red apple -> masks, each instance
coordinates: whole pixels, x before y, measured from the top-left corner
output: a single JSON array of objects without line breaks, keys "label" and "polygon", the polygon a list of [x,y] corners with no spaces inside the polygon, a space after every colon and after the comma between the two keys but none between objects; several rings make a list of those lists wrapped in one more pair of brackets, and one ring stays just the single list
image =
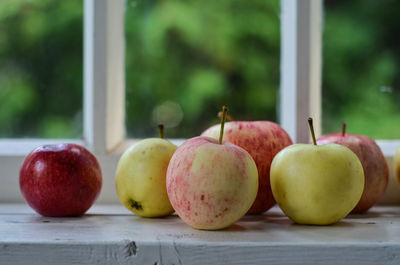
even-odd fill
[{"label": "red apple", "polygon": [[39,147],[30,153],[25,159],[20,170],[20,190],[27,203],[38,213],[45,216],[78,216],[84,214],[91,206],[99,195],[102,184],[102,177],[100,165],[94,155],[82,146],[74,144],[59,144],[55,145],[47,145]]},{"label": "red apple", "polygon": [[[292,141],[284,129],[277,124],[269,121],[256,121],[252,122],[248,121],[234,121],[225,123],[224,140],[228,141],[245,149],[253,158],[257,166],[259,178],[259,187],[257,197],[251,208],[249,209],[248,213],[253,214],[261,213],[269,209],[275,204],[270,185],[270,166],[275,155],[281,150],[287,146],[291,145]],[[211,127],[202,133],[202,136],[209,136],[215,138],[219,136],[220,131],[219,124]]]},{"label": "red apple", "polygon": [[345,132],[345,125],[344,123],[342,133],[337,133],[325,135],[319,138],[316,142],[320,145],[334,143],[346,146],[354,152],[360,160],[363,167],[365,178],[365,187],[360,201],[352,211],[354,213],[361,213],[365,212],[378,202],[384,193],[386,189],[389,179],[389,170],[387,162],[381,150],[374,140],[367,136],[349,134]]}]

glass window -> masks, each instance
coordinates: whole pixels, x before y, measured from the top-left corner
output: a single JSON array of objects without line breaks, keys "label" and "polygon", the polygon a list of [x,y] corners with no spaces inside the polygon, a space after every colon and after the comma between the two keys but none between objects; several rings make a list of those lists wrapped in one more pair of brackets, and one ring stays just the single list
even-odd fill
[{"label": "glass window", "polygon": [[348,133],[363,134],[380,139],[391,139],[400,138],[400,40],[400,21],[397,14],[400,9],[400,2],[386,0],[382,1],[344,0],[325,0],[325,21],[323,37],[323,129],[324,133],[340,131],[340,124],[342,120],[347,121]]},{"label": "glass window", "polygon": [[159,1],[153,0],[128,0],[125,21],[126,47],[126,110],[128,136],[138,138],[158,135],[155,128],[157,123],[165,123],[167,138],[181,138],[192,137],[199,134],[209,126],[218,122],[217,114],[223,105],[227,105],[233,118],[240,120],[277,120],[277,100],[280,70],[280,24],[279,19],[280,5],[278,0],[271,1],[223,0],[218,1],[172,0]]},{"label": "glass window", "polygon": [[0,0],[0,7],[0,138],[30,137],[41,138],[76,138],[82,135],[82,60],[83,41],[82,32],[83,4],[81,0],[58,1],[50,0]]}]

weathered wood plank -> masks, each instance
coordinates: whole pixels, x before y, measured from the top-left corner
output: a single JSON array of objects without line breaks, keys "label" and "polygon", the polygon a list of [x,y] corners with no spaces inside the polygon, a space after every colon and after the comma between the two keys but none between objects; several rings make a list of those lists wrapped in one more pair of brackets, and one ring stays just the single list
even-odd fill
[{"label": "weathered wood plank", "polygon": [[0,264],[216,264],[369,264],[400,264],[400,207],[375,207],[366,215],[352,215],[335,225],[325,227],[296,225],[286,218],[279,209],[275,208],[261,216],[247,216],[228,229],[214,232],[194,230],[186,225],[176,216],[158,219],[145,219],[133,215],[120,206],[95,206],[85,216],[77,218],[52,218],[39,216],[24,205],[0,205]]}]

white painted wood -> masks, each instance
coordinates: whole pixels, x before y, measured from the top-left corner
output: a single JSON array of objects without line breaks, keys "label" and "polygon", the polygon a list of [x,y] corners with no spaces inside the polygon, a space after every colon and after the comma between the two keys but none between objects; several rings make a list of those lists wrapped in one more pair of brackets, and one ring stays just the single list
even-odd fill
[{"label": "white painted wood", "polygon": [[103,155],[111,151],[121,144],[125,136],[125,89],[124,46],[124,0],[84,0],[85,15],[84,20],[84,137],[90,148],[97,154]]},{"label": "white painted wood", "polygon": [[4,138],[0,140],[0,156],[24,156],[26,155],[39,146],[44,145],[55,144],[68,143],[72,143],[81,145],[85,146],[85,142],[83,140],[75,139],[10,139]]},{"label": "white painted wood", "polygon": [[322,68],[322,42],[323,20],[323,0],[310,0],[310,8],[309,6],[310,14],[309,23],[310,33],[308,47],[310,64],[309,76],[309,91],[308,96],[309,112],[315,123],[315,132],[316,136],[321,135],[322,131]]},{"label": "white painted wood", "polygon": [[400,147],[400,140],[378,140],[376,141],[379,146],[386,157],[393,157],[398,147],[399,149]]},{"label": "white painted wood", "polygon": [[126,132],[125,121],[125,35],[124,26],[125,8],[126,0],[108,0],[107,3],[107,73],[107,104],[106,137],[106,147],[108,152],[110,152],[119,146],[124,141]]},{"label": "white painted wood", "polygon": [[400,264],[400,207],[375,207],[367,215],[351,215],[333,226],[306,226],[293,224],[277,207],[263,215],[246,216],[226,230],[218,231],[201,231],[190,228],[175,215],[165,218],[146,219],[135,216],[120,206],[96,206],[89,210],[88,214],[78,218],[50,218],[37,215],[25,205],[4,205],[0,206],[0,264],[183,264],[352,264]]},{"label": "white painted wood", "polygon": [[308,116],[314,119],[315,132],[318,137],[321,131],[321,46],[322,24],[322,0],[281,0],[281,60],[280,123],[288,132],[294,142],[301,143],[309,142],[310,136],[307,120]]},{"label": "white painted wood", "polygon": [[382,204],[385,204],[400,205],[400,184],[397,180],[395,176],[394,169],[394,161],[393,157],[388,157],[386,158],[388,163],[390,175],[389,176],[389,181],[386,192],[384,193],[383,197],[378,201]]},{"label": "white painted wood", "polygon": [[[123,155],[121,154],[131,146],[141,140],[143,139],[127,139],[115,150],[114,154],[119,155],[117,154]],[[166,140],[167,140],[176,145],[176,146],[180,146],[183,142],[187,140],[188,139],[170,139],[166,138]]]}]

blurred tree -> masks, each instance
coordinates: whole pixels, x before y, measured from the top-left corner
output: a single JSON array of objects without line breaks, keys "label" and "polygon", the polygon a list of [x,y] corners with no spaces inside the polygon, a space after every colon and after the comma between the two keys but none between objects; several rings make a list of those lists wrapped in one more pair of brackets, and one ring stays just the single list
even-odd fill
[{"label": "blurred tree", "polygon": [[46,0],[1,0],[0,6],[0,137],[28,137],[73,138],[82,136],[82,43],[83,3],[79,0],[62,1]]},{"label": "blurred tree", "polygon": [[[137,138],[156,134],[155,125],[158,121],[166,123],[168,137],[192,137],[199,134],[208,126],[219,121],[216,116],[222,105],[227,105],[236,119],[251,120],[263,119],[276,120],[276,104],[279,81],[280,39],[279,0],[270,1],[222,0],[218,1],[172,0],[165,1],[147,0],[128,0],[127,5],[125,30],[126,34],[127,124],[129,135]],[[165,102],[173,103],[175,113],[164,111],[164,116],[157,111],[160,106],[165,106]],[[181,121],[168,124],[170,115],[180,117]]]},{"label": "blurred tree", "polygon": [[[171,128],[166,130],[166,137],[189,137],[200,134],[208,125],[218,122],[216,115],[222,105],[227,105],[236,119],[253,120],[262,119],[277,120],[276,105],[279,83],[280,36],[279,27],[279,1],[244,0],[197,1],[193,0],[127,0],[125,23],[126,42],[127,125],[129,136],[144,137],[155,134],[155,123],[162,121]],[[82,137],[82,28],[83,2],[78,0],[63,1],[45,0],[1,0],[0,8],[0,137]],[[338,131],[342,120],[347,120],[349,132],[366,134],[376,138],[400,138],[400,73],[400,23],[396,13],[400,8],[400,2],[391,0],[374,1],[351,0],[325,0],[323,90],[323,128],[325,132]]]},{"label": "blurred tree", "polygon": [[323,129],[325,133],[339,131],[341,121],[346,119],[349,133],[365,134],[374,138],[385,139],[400,138],[400,38],[400,21],[397,17],[397,13],[400,8],[400,2],[391,0],[375,1],[364,1],[360,0],[346,1],[342,0],[338,1],[325,1],[325,26],[323,40]]}]

